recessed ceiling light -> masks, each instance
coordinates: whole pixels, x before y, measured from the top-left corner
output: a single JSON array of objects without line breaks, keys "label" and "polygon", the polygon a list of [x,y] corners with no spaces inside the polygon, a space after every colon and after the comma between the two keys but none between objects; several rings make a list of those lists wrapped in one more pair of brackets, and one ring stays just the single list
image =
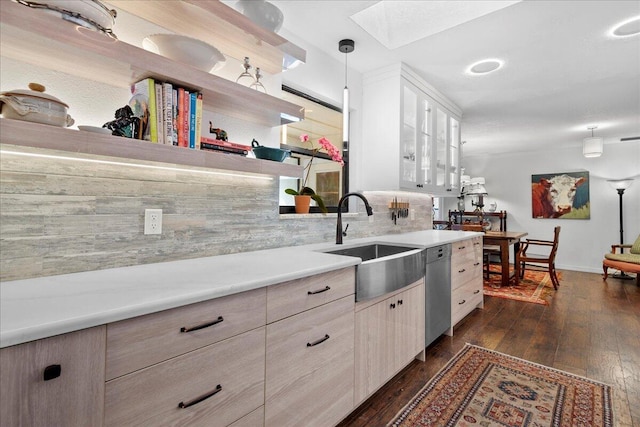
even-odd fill
[{"label": "recessed ceiling light", "polygon": [[629,37],[640,34],[640,16],[637,16],[622,22],[613,27],[611,31],[610,30],[610,35],[614,37],[619,38]]},{"label": "recessed ceiling light", "polygon": [[504,65],[504,61],[499,59],[484,59],[473,64],[468,67],[466,71],[467,74],[476,75],[481,75],[489,73],[495,71],[499,69]]}]

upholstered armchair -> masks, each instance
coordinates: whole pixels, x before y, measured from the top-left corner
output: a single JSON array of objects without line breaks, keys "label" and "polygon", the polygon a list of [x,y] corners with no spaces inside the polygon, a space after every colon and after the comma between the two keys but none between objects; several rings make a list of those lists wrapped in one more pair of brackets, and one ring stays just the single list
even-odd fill
[{"label": "upholstered armchair", "polygon": [[[608,267],[613,268],[625,272],[636,273],[636,284],[640,287],[640,234],[633,244],[615,244],[611,246],[611,252],[606,254],[603,262],[604,280],[606,280],[608,276]],[[621,253],[624,248],[630,249],[629,253]]]}]

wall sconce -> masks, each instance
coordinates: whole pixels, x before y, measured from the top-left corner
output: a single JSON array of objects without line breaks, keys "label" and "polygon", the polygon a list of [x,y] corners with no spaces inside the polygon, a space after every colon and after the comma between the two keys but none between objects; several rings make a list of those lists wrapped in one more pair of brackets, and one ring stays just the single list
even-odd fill
[{"label": "wall sconce", "polygon": [[591,131],[591,137],[583,138],[583,156],[587,158],[600,157],[603,152],[603,137],[593,137],[593,130],[598,128],[595,126],[587,128]]}]

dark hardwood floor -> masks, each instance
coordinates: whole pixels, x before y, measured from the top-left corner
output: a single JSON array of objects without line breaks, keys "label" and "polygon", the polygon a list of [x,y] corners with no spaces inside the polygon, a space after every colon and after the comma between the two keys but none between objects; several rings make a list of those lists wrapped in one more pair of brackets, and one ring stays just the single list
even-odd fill
[{"label": "dark hardwood floor", "polygon": [[485,309],[477,309],[456,326],[453,337],[443,336],[427,348],[427,362],[414,361],[345,419],[339,426],[385,426],[439,369],[463,347],[466,342],[610,384],[614,389],[614,416],[618,426],[640,427],[640,289],[633,280],[622,281],[610,277],[605,283],[600,274],[562,271],[561,287],[553,295],[548,306],[485,296]]}]

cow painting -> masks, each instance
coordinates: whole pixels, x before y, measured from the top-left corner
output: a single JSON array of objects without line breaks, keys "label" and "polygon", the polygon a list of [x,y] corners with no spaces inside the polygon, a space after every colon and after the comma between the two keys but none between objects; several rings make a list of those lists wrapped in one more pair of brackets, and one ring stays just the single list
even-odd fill
[{"label": "cow painting", "polygon": [[568,173],[537,175],[532,175],[532,216],[535,218],[559,218],[586,219],[590,218],[589,205],[588,178],[588,172],[580,172],[576,173]]}]

